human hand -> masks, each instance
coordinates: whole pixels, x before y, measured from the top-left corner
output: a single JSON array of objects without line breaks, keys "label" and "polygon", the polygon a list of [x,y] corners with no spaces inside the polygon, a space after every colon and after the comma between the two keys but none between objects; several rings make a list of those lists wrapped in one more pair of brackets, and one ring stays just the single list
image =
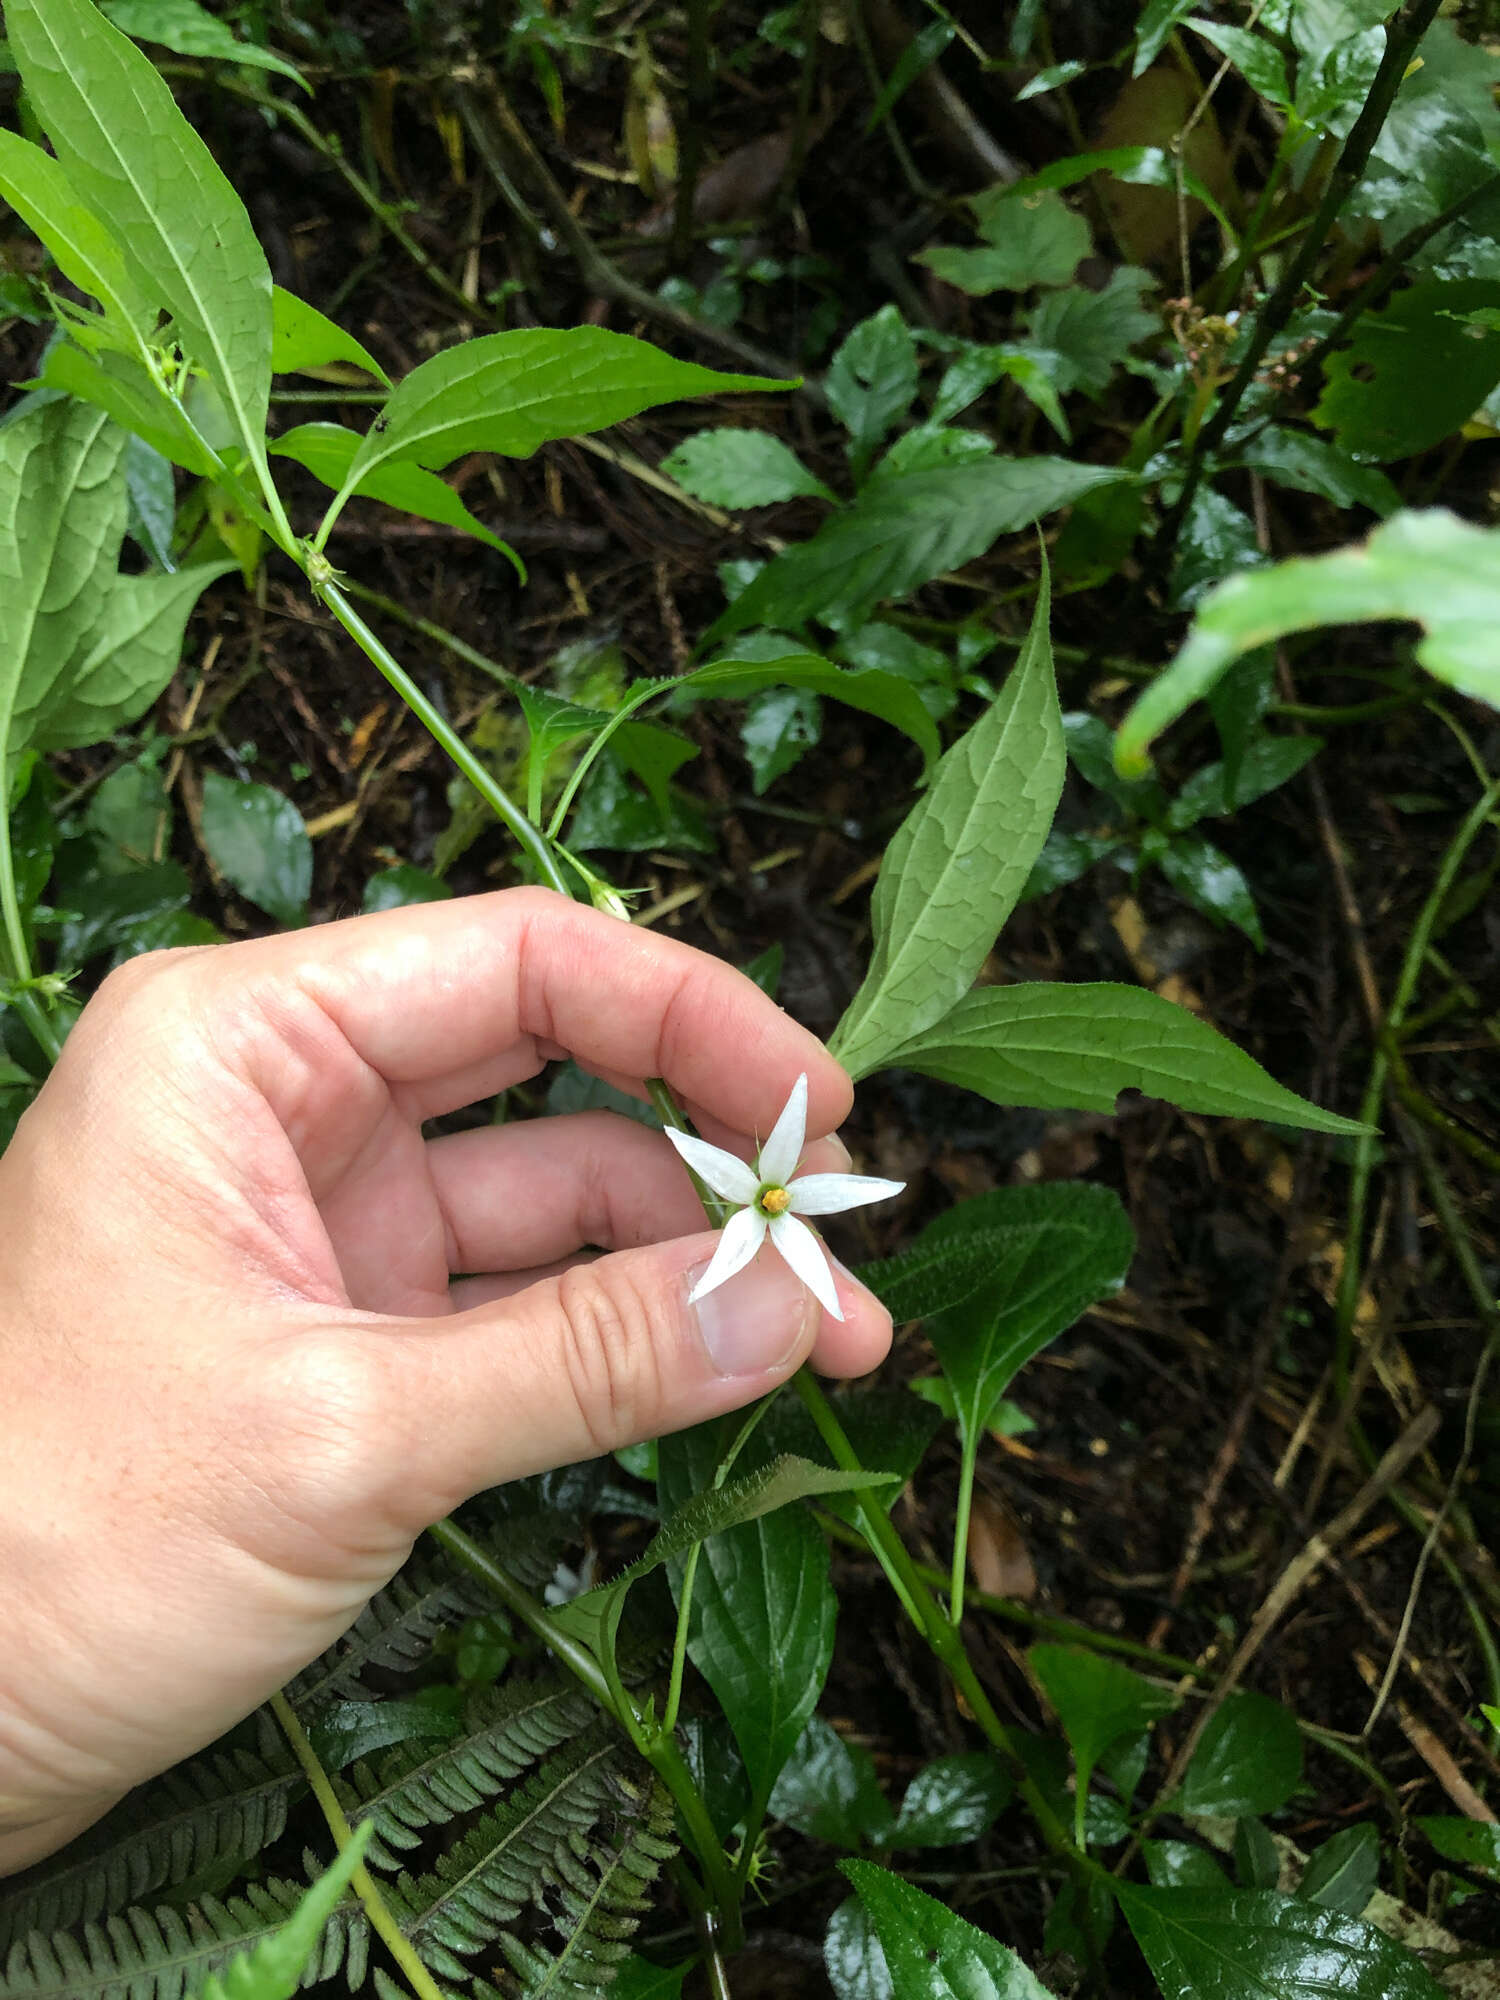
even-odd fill
[{"label": "human hand", "polygon": [[[139,957],[107,979],[0,1163],[0,1412],[0,1564],[9,1616],[0,1662],[0,1874],[52,1852],[134,1785],[221,1734],[340,1637],[427,1525],[482,1488],[699,1422],[758,1398],[808,1358],[828,1373],[862,1374],[887,1351],[890,1318],[869,1293],[842,1273],[836,1322],[770,1250],[694,1307],[687,1295],[715,1249],[683,1167],[660,1134],[602,1112],[423,1139],[422,1123],[527,1079],[564,1052],[625,1089],[664,1075],[708,1140],[750,1155],[805,1071],[811,1133],[829,1133],[851,1106],[849,1079],[819,1043],[728,965],[540,890],[518,890],[352,920],[269,940]],[[824,1138],[803,1156],[814,1172],[848,1166],[839,1141]]]}]

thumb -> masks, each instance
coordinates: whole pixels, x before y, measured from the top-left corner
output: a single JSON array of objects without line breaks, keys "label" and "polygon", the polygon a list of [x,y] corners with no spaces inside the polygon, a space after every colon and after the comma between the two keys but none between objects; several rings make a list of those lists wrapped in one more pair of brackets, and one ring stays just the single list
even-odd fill
[{"label": "thumb", "polygon": [[420,1414],[420,1434],[412,1442],[444,1512],[487,1487],[684,1428],[749,1403],[784,1381],[806,1357],[823,1320],[820,1305],[769,1244],[741,1272],[693,1304],[688,1297],[717,1247],[714,1235],[700,1235],[600,1257],[465,1314],[402,1329],[396,1338],[407,1351],[396,1371],[408,1408]]}]

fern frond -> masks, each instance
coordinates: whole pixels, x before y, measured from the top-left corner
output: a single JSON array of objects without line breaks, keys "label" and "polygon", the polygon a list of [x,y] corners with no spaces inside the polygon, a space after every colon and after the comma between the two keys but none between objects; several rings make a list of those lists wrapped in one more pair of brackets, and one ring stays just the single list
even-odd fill
[{"label": "fern frond", "polygon": [[424,1661],[438,1632],[493,1609],[493,1598],[478,1584],[436,1559],[418,1559],[410,1563],[384,1590],[378,1592],[339,1641],[292,1682],[285,1691],[292,1706],[302,1714],[333,1698],[361,1692],[360,1675],[371,1665],[393,1670],[410,1670]]},{"label": "fern frond", "polygon": [[628,1781],[623,1786],[628,1809],[617,1817],[612,1847],[600,1847],[583,1863],[576,1857],[552,1896],[553,1926],[563,1941],[553,1953],[508,1932],[497,1940],[512,1970],[500,1974],[498,1986],[476,1979],[472,1989],[474,2000],[571,2000],[571,1996],[593,1996],[612,1984],[621,1963],[629,1956],[633,1935],[650,1906],[650,1890],[661,1867],[675,1852],[672,1803],[664,1788],[654,1782],[642,1797]]},{"label": "fern frond", "polygon": [[31,1931],[46,1933],[102,1918],[149,1897],[166,1885],[179,1885],[238,1860],[248,1861],[282,1834],[290,1802],[306,1783],[279,1732],[264,1715],[257,1724],[257,1749],[220,1750],[176,1768],[125,1800],[89,1837],[13,1885],[0,1899],[0,1958]]},{"label": "fern frond", "polygon": [[435,1871],[415,1881],[405,1876],[387,1894],[397,1909],[403,1932],[438,1976],[461,1980],[467,1974],[461,1960],[483,1949],[533,1901],[588,1855],[592,1834],[618,1797],[617,1773],[628,1753],[614,1732],[601,1723],[557,1753],[506,1800],[489,1812],[440,1860]]},{"label": "fern frond", "polygon": [[[207,1895],[183,1910],[133,1908],[100,1924],[87,1924],[79,1938],[63,1930],[48,1937],[35,1933],[12,1948],[0,1979],[0,2000],[183,2000],[243,1949],[256,1949],[288,1922],[305,1891],[305,1883],[246,1884],[245,1893],[222,1901]],[[349,1898],[331,1914],[301,1980],[308,1986],[343,1969],[351,1990],[362,1984],[367,1967],[368,1931],[364,1912]]]},{"label": "fern frond", "polygon": [[424,1830],[492,1802],[521,1772],[597,1722],[598,1706],[576,1683],[555,1671],[544,1679],[515,1678],[471,1698],[464,1732],[456,1739],[415,1753],[408,1745],[382,1761],[376,1774],[367,1764],[356,1765],[336,1783],[352,1825],[373,1821],[377,1834],[369,1856],[371,1866],[393,1870],[401,1864],[391,1850],[407,1850],[419,1844]]}]

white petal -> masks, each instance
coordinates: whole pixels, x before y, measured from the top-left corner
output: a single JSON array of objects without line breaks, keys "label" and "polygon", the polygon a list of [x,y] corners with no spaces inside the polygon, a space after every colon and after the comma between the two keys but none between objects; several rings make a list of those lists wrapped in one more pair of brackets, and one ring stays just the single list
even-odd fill
[{"label": "white petal", "polygon": [[689,1297],[689,1302],[694,1303],[738,1273],[754,1258],[765,1238],[767,1227],[766,1219],[753,1208],[746,1208],[736,1213],[725,1226],[711,1261]]},{"label": "white petal", "polygon": [[826,1215],[888,1199],[901,1192],[906,1184],[874,1177],[843,1174],[820,1174],[800,1177],[788,1186],[791,1213],[805,1215]]},{"label": "white petal", "polygon": [[822,1244],[809,1228],[788,1213],[772,1219],[769,1226],[772,1243],[802,1282],[812,1291],[827,1312],[840,1321],[844,1319],[830,1267]]},{"label": "white petal", "polygon": [[720,1197],[736,1204],[747,1204],[753,1201],[760,1185],[759,1178],[749,1165],[735,1156],[693,1135],[666,1126],[663,1133],[688,1166]]},{"label": "white petal", "polygon": [[808,1090],[808,1078],[804,1073],[798,1079],[778,1120],[760,1152],[758,1164],[761,1182],[784,1186],[794,1173],[802,1152],[805,1138]]}]

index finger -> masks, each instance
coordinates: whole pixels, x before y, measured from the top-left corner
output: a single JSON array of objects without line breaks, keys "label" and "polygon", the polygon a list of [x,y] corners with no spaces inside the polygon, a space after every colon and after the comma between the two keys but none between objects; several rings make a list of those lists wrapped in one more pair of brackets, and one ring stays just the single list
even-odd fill
[{"label": "index finger", "polygon": [[[809,1137],[829,1132],[849,1113],[853,1086],[836,1060],[747,977],[707,954],[541,889],[519,889],[394,910],[226,949],[223,960],[240,953],[281,990],[273,1019],[301,992],[333,1023],[359,1057],[387,1081],[415,1117],[426,1119],[459,1108],[539,1070],[553,1044],[593,1066],[642,1078],[656,1076],[739,1132],[767,1134],[800,1073],[809,1076]],[[274,1079],[257,1078],[274,1103]]]}]

